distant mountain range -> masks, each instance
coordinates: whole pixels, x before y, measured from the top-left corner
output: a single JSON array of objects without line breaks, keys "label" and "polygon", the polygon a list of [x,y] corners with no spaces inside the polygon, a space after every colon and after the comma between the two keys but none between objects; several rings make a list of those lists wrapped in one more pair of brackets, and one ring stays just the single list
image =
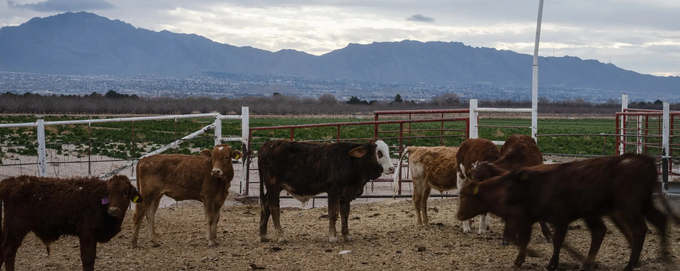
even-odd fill
[{"label": "distant mountain range", "polygon": [[[351,44],[344,48],[319,56],[293,50],[269,51],[248,47],[239,47],[218,43],[194,34],[178,34],[166,31],[156,32],[135,27],[127,23],[84,12],[71,12],[43,18],[34,18],[19,26],[0,28],[0,71],[83,75],[87,74],[124,76],[137,75],[186,76],[213,72],[270,76],[300,77],[314,79],[339,79],[369,82],[410,84],[419,82],[444,85],[483,84],[518,86],[530,86],[532,56],[505,50],[471,47],[458,42],[423,42],[406,40],[399,42],[375,42],[367,45]],[[661,77],[636,73],[594,60],[583,60],[577,57],[540,57],[539,62],[540,85],[611,90],[642,93],[649,90],[669,94],[680,94],[680,77]]]}]

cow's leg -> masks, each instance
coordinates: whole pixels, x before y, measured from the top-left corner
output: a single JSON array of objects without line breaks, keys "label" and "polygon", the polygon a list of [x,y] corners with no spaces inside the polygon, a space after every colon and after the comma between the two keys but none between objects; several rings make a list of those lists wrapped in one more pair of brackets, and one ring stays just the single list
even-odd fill
[{"label": "cow's leg", "polygon": [[[459,172],[458,171],[457,178],[457,187],[459,192],[462,187],[463,187],[466,179],[464,179],[466,178],[460,175],[463,173]],[[468,233],[471,231],[470,222],[469,220],[466,220],[462,222],[463,231],[464,233]],[[460,204],[460,195],[458,198]],[[462,167],[462,163],[460,166]]]},{"label": "cow's leg", "polygon": [[660,244],[661,248],[662,258],[666,263],[672,263],[672,258],[669,257],[670,254],[668,250],[667,221],[666,215],[659,210],[654,206],[653,202],[649,201],[651,202],[647,205],[644,211],[644,215],[650,222],[659,232],[661,240]]},{"label": "cow's leg", "polygon": [[484,214],[480,215],[480,221],[479,225],[478,234],[484,234],[490,229],[490,225],[488,216],[487,214]]},{"label": "cow's leg", "polygon": [[552,235],[550,229],[546,223],[544,222],[540,222],[542,233],[548,243],[552,243],[553,240]]},{"label": "cow's leg", "polygon": [[350,200],[341,200],[340,204],[340,208],[341,222],[342,223],[341,230],[344,241],[348,242],[353,240],[349,234],[348,223],[348,219],[350,208]]},{"label": "cow's leg", "polygon": [[429,228],[429,222],[427,205],[428,201],[431,191],[431,187],[427,184],[422,191],[421,202],[422,220],[422,224],[425,228]]},{"label": "cow's leg", "polygon": [[2,258],[4,261],[5,266],[5,270],[10,271],[14,271],[15,267],[15,259],[17,251],[26,235],[27,235],[29,231],[19,228],[11,229],[13,230],[8,229],[8,221],[4,219],[5,224],[3,228],[2,253]]},{"label": "cow's leg", "polygon": [[503,233],[502,242],[502,246],[506,246],[510,244],[511,243],[517,243],[516,237],[516,233],[513,231],[511,229],[508,225],[508,223],[505,223]]},{"label": "cow's leg", "polygon": [[204,200],[204,211],[206,219],[206,237],[208,241],[208,246],[212,247],[217,245],[216,241],[213,235],[212,228],[213,230],[213,224],[216,224],[215,218],[216,214],[215,213],[216,205],[210,202],[210,200]]},{"label": "cow's leg", "polygon": [[155,216],[161,200],[162,198],[162,194],[161,196],[154,199],[148,207],[146,214],[147,218],[149,235],[150,235],[153,247],[157,247],[161,245],[160,244],[157,238],[155,231]]},{"label": "cow's leg", "polygon": [[272,187],[271,191],[267,192],[269,203],[269,208],[274,225],[277,236],[277,240],[279,243],[283,243],[286,241],[281,227],[280,218],[280,194],[281,188]]},{"label": "cow's leg", "polygon": [[221,214],[220,210],[221,210],[220,205],[219,205],[215,207],[214,214],[213,223],[211,229],[212,239],[217,245],[217,225],[220,219]]},{"label": "cow's leg", "polygon": [[142,220],[146,215],[148,210],[149,205],[155,201],[151,200],[151,196],[146,196],[145,199],[148,198],[150,199],[135,204],[135,211],[133,217],[133,231],[131,239],[133,248],[137,248],[138,242],[139,230],[141,226]]},{"label": "cow's leg", "polygon": [[417,226],[419,226],[423,225],[422,221],[421,210],[422,195],[422,191],[424,188],[422,186],[423,181],[419,179],[414,176],[413,179],[413,195],[412,195],[414,207],[416,215],[417,222]]},{"label": "cow's leg", "polygon": [[80,243],[81,259],[84,271],[94,271],[94,265],[96,257],[96,246],[97,244],[95,238],[90,234],[84,234],[80,236]]},{"label": "cow's leg", "polygon": [[631,270],[638,266],[640,256],[644,242],[648,229],[645,221],[643,216],[639,213],[621,213],[629,228],[631,232],[632,238],[632,249],[630,258],[628,263],[624,270]]},{"label": "cow's leg", "polygon": [[587,259],[586,260],[583,265],[584,268],[589,269],[593,268],[595,264],[595,259],[606,233],[607,229],[605,225],[601,219],[597,217],[583,219],[587,225],[591,232],[591,244]]},{"label": "cow's leg", "polygon": [[527,252],[527,247],[530,240],[532,229],[532,223],[523,222],[523,223],[514,224],[518,226],[513,226],[514,229],[517,229],[518,235],[518,241],[517,245],[519,246],[519,251],[514,264],[515,267],[520,268],[525,261]]},{"label": "cow's leg", "polygon": [[553,243],[553,254],[551,259],[546,269],[551,271],[556,270],[559,263],[559,254],[567,232],[568,228],[568,223],[559,223],[554,226],[556,226],[554,238]]},{"label": "cow's leg", "polygon": [[615,226],[619,229],[624,236],[628,242],[629,246],[632,247],[633,243],[632,238],[632,234],[630,229],[627,224],[627,222],[623,219],[621,215],[617,213],[613,213],[615,214],[610,215],[610,217]]},{"label": "cow's leg", "polygon": [[329,243],[333,243],[337,242],[336,231],[336,222],[340,207],[340,196],[335,193],[328,193],[328,204],[329,226]]},{"label": "cow's leg", "polygon": [[267,192],[262,198],[260,198],[261,215],[260,220],[260,241],[263,242],[267,242],[268,240],[267,235],[267,231],[268,221],[271,214],[271,211],[269,205],[269,188]]}]

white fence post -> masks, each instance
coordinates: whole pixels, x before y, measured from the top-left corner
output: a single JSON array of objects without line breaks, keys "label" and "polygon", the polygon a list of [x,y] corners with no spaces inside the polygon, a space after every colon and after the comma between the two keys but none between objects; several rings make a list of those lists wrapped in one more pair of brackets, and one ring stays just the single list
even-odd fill
[{"label": "white fence post", "polygon": [[663,121],[662,140],[663,156],[669,156],[670,151],[669,147],[670,131],[669,127],[670,121],[670,110],[669,103],[664,101],[663,106]]},{"label": "white fence post", "polygon": [[38,150],[37,148],[38,155],[38,159],[39,175],[42,177],[46,177],[46,153],[45,128],[45,124],[43,119],[38,119],[36,123],[37,123],[37,128]]},{"label": "white fence post", "polygon": [[[627,117],[628,116],[622,115],[620,119],[620,121],[619,125],[620,131],[616,131],[616,133],[620,133],[621,134],[620,139],[621,144],[619,146],[619,155],[620,155],[624,154],[625,150],[625,144],[624,144],[626,139],[624,136],[625,132],[624,125],[626,121]],[[626,109],[628,109],[629,102],[629,98],[627,94],[622,94],[621,112],[626,112]]]},{"label": "white fence post", "polygon": [[250,159],[246,159],[246,156],[250,150],[248,149],[249,145],[249,137],[250,133],[249,128],[249,107],[242,107],[241,117],[242,125],[242,142],[243,146],[242,149],[244,155],[242,159],[242,167],[241,186],[242,188],[241,195],[247,195],[247,187],[246,183],[248,180],[247,176],[249,168],[248,164]]},{"label": "white fence post", "polygon": [[478,106],[478,100],[476,99],[470,99],[469,102],[470,106],[469,113],[469,138],[478,138],[478,114],[476,110]]},{"label": "white fence post", "polygon": [[214,145],[216,146],[222,144],[222,121],[220,117],[222,115],[218,115],[215,117],[214,124]]}]

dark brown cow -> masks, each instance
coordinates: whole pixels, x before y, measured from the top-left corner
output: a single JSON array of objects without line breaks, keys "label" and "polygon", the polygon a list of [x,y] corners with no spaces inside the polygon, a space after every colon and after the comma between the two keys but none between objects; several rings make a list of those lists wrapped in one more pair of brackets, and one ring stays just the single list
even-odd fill
[{"label": "dark brown cow", "polygon": [[326,192],[328,196],[329,230],[329,242],[333,243],[337,241],[335,224],[339,210],[341,216],[342,224],[342,233],[344,241],[350,241],[348,226],[348,218],[350,207],[350,202],[360,196],[366,183],[379,177],[383,174],[390,174],[394,172],[394,167],[390,159],[388,146],[381,140],[376,141],[370,140],[363,144],[342,142],[330,144],[318,144],[280,140],[267,142],[258,150],[258,165],[260,180],[260,200],[261,206],[260,235],[262,243],[267,241],[267,224],[271,215],[279,242],[285,242],[280,222],[279,194],[283,188],[301,202],[306,202],[315,195]]},{"label": "dark brown cow", "polygon": [[[490,164],[496,167],[481,166],[481,171],[475,166],[472,180],[483,180],[500,175],[500,172],[492,170],[498,168],[508,171],[518,170],[522,168],[539,165],[543,164],[543,156],[535,141],[532,137],[524,135],[511,135],[505,142],[501,150],[502,157]],[[511,234],[507,225],[504,230],[502,245],[508,245],[513,237],[516,239],[516,234]],[[548,242],[552,242],[552,236],[549,228],[545,222],[540,222],[543,234]]]},{"label": "dark brown cow", "polygon": [[[466,139],[461,144],[456,155],[456,162],[459,165],[456,167],[457,173],[457,187],[460,189],[469,179],[470,181],[474,172],[473,167],[477,164],[483,162],[491,162],[500,158],[501,154],[497,146],[492,142],[486,139],[477,138],[479,139]],[[481,214],[481,215],[478,233],[483,234],[490,228],[489,224],[487,214]],[[463,223],[463,230],[466,234],[471,231],[469,220],[465,220]]]},{"label": "dark brown cow", "polygon": [[136,209],[133,218],[133,230],[132,241],[133,247],[137,246],[138,235],[142,217],[147,216],[149,233],[152,239],[153,246],[160,246],[154,230],[155,215],[163,194],[178,201],[185,200],[197,200],[203,203],[207,224],[207,237],[209,246],[217,246],[216,238],[217,226],[220,215],[220,211],[228,194],[231,181],[234,175],[234,170],[232,164],[232,159],[239,159],[242,155],[240,151],[232,151],[229,145],[218,145],[212,150],[202,150],[199,155],[162,154],[146,157],[140,160],[137,166],[137,178],[139,190],[145,201],[136,205]]},{"label": "dark brown cow", "polygon": [[[595,264],[595,258],[607,230],[601,216],[610,216],[616,225],[627,238],[632,249],[629,261],[624,270],[631,270],[638,265],[640,255],[647,232],[646,218],[657,228],[661,236],[661,245],[662,257],[668,261],[667,216],[655,207],[653,201],[653,190],[657,183],[658,176],[654,159],[646,155],[627,154],[619,156],[608,156],[561,164],[541,165],[507,173],[481,182],[471,182],[461,190],[461,203],[457,219],[464,220],[482,213],[490,212],[507,218],[506,223],[518,231],[520,250],[514,264],[519,268],[524,262],[533,224],[538,221],[549,222],[555,226],[554,247],[553,255],[547,269],[555,271],[559,262],[559,254],[570,222],[579,219],[584,219],[592,234],[591,248],[583,267],[590,268]],[[671,212],[668,202],[662,197],[665,209]],[[673,213],[675,221],[680,223],[680,218]]]},{"label": "dark brown cow", "polygon": [[116,175],[107,181],[103,181],[98,178],[80,178],[64,179],[27,176],[11,177],[0,182],[0,195],[4,208],[4,217],[2,229],[2,255],[0,259],[0,267],[4,261],[6,270],[14,271],[16,253],[24,238],[29,232],[33,232],[47,247],[48,255],[50,251],[49,245],[63,235],[74,235],[79,237],[83,270],[94,270],[97,243],[107,242],[119,233],[127,209],[131,200],[141,201],[135,188],[127,177]]}]

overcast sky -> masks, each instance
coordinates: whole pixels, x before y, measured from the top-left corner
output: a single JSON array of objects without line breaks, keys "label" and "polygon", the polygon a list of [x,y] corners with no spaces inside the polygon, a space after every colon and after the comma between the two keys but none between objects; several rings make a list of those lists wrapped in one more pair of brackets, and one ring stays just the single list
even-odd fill
[{"label": "overcast sky", "polygon": [[[157,31],[166,30],[181,33],[195,33],[219,42],[240,46],[250,46],[267,50],[294,49],[318,55],[345,47],[349,43],[370,43],[376,41],[398,41],[406,39],[425,41],[457,41],[476,47],[490,47],[532,54],[539,0],[322,0],[318,1],[304,0],[100,0],[13,0],[0,5],[0,26],[20,25],[35,16],[42,17],[70,11],[88,11],[113,19],[119,19],[138,27]],[[542,56],[562,56],[567,55],[613,63],[622,68],[655,75],[678,75],[680,71],[680,0],[545,0],[540,52]]]}]

